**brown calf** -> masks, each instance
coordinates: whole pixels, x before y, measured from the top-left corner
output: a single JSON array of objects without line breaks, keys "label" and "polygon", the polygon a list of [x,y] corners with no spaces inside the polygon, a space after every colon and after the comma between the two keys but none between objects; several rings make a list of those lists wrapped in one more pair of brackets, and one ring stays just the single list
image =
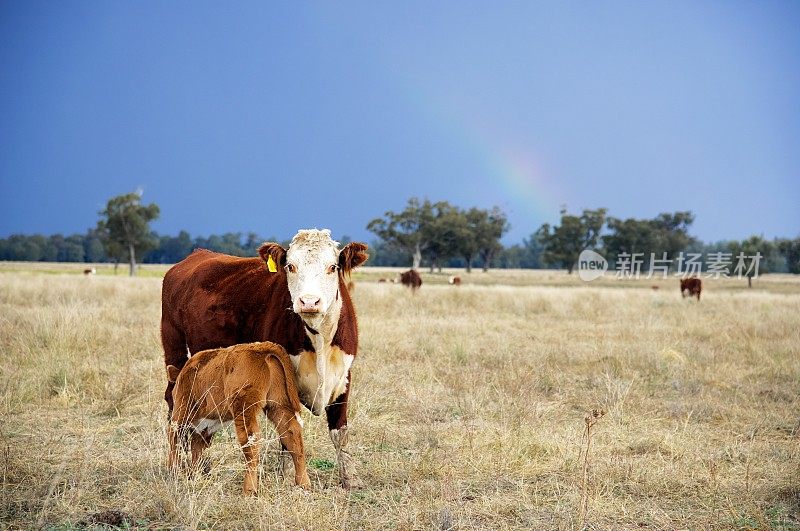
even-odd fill
[{"label": "brown calf", "polygon": [[310,480],[307,474],[299,412],[301,407],[295,383],[293,366],[284,348],[271,342],[262,342],[236,345],[227,348],[201,351],[192,356],[181,370],[171,365],[167,367],[168,379],[176,384],[172,391],[174,404],[168,438],[170,446],[169,463],[170,468],[178,467],[177,445],[180,441],[185,447],[187,436],[191,435],[191,467],[196,470],[204,450],[211,444],[213,434],[228,422],[233,421],[238,441],[244,454],[246,465],[243,494],[256,494],[258,487],[257,465],[259,458],[261,431],[258,420],[259,413],[263,412],[275,424],[281,443],[289,452],[294,463],[296,484],[306,489],[310,489]]},{"label": "brown calf", "polygon": [[680,286],[682,297],[683,298],[687,297],[687,292],[689,297],[696,296],[699,302],[702,289],[702,283],[701,279],[697,278],[687,278],[685,279],[680,279]]},{"label": "brown calf", "polygon": [[460,286],[461,282],[461,278],[458,276],[452,276],[448,279],[449,284],[453,285]]}]

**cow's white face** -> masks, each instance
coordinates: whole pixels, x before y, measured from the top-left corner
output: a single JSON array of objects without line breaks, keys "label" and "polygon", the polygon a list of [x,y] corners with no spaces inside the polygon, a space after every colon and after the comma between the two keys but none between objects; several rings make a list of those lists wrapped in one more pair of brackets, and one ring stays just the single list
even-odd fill
[{"label": "cow's white face", "polygon": [[288,286],[292,301],[292,310],[309,323],[318,323],[331,309],[336,303],[340,304],[339,289],[338,260],[339,256],[338,243],[331,239],[329,230],[301,230],[295,235],[286,253],[286,263],[285,268]]},{"label": "cow's white face", "polygon": [[338,325],[343,300],[339,291],[340,274],[347,274],[368,259],[367,245],[353,241],[339,251],[337,242],[331,239],[330,230],[300,230],[292,240],[288,250],[273,242],[265,242],[259,249],[259,254],[270,272],[280,274],[278,267],[283,269],[291,299],[292,309],[306,324],[306,333],[314,349],[291,355],[298,377],[300,395],[306,404],[311,403],[311,410],[319,416],[328,404],[346,390],[348,372],[354,353],[345,352],[332,344]]}]

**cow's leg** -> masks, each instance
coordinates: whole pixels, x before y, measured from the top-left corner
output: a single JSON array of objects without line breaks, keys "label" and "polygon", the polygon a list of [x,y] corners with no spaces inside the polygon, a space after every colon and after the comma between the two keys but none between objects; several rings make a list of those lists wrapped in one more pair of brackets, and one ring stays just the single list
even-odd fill
[{"label": "cow's leg", "polygon": [[260,455],[261,431],[258,419],[259,408],[252,404],[248,404],[243,401],[233,403],[233,409],[236,413],[234,420],[236,435],[244,456],[246,465],[243,489],[243,495],[255,495],[258,490],[258,473],[257,469]]},{"label": "cow's leg", "polygon": [[274,423],[280,439],[282,447],[290,454],[294,467],[295,484],[305,489],[311,489],[310,479],[307,472],[302,434],[302,428],[293,410],[283,407],[274,407],[267,410],[267,414],[270,420]]},{"label": "cow's leg", "polygon": [[348,372],[348,386],[344,393],[326,408],[326,413],[330,437],[334,445],[336,452],[340,483],[345,489],[358,488],[364,486],[356,474],[353,458],[345,448],[348,441],[347,410],[348,400],[352,379],[350,372]]},{"label": "cow's leg", "polygon": [[[166,315],[162,314],[161,325],[161,334],[162,344],[164,351],[165,366],[173,365],[181,370],[188,359],[186,341],[183,332],[168,319]],[[168,407],[168,419],[171,418],[171,414],[173,407],[173,402],[172,391],[175,384],[168,381],[164,397]]]}]

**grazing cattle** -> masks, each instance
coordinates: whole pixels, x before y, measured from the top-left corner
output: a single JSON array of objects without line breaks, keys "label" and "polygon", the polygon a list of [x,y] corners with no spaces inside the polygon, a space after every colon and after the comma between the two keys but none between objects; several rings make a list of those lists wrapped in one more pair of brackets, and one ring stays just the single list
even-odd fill
[{"label": "grazing cattle", "polygon": [[296,485],[310,490],[310,481],[306,467],[302,434],[301,408],[295,383],[294,369],[287,353],[281,346],[269,342],[238,344],[228,348],[201,351],[192,356],[181,370],[171,365],[167,366],[168,380],[174,383],[172,416],[168,434],[170,447],[169,466],[175,470],[179,462],[177,444],[186,446],[189,436],[191,441],[191,468],[196,470],[204,450],[211,444],[213,434],[225,424],[233,421],[237,438],[245,457],[246,467],[243,489],[244,494],[255,494],[258,489],[257,468],[262,437],[258,417],[263,412],[274,423],[282,445],[290,454],[294,464]]},{"label": "grazing cattle", "polygon": [[657,285],[651,285],[651,289],[654,291],[659,290],[659,286]]},{"label": "grazing cattle", "polygon": [[378,281],[378,283],[386,283],[387,281],[387,279],[385,278],[379,278]]},{"label": "grazing cattle", "polygon": [[[357,485],[350,455],[345,449],[347,442],[347,408],[351,382],[350,367],[357,353],[358,331],[355,311],[346,287],[346,279],[352,269],[362,264],[368,257],[365,244],[352,242],[340,250],[328,230],[301,230],[293,238],[288,250],[275,243],[265,243],[259,249],[259,258],[241,258],[198,249],[169,270],[163,280],[161,334],[166,364],[181,368],[188,358],[186,353],[256,341],[269,341],[282,345],[288,352],[295,369],[300,401],[316,415],[326,413],[329,433],[337,453],[340,482],[346,487]],[[172,383],[168,383],[164,398],[172,411]]]},{"label": "grazing cattle", "polygon": [[96,268],[94,267],[90,267],[92,268],[87,268],[83,270],[83,274],[86,275],[95,275],[96,273]]},{"label": "grazing cattle", "polygon": [[461,282],[461,278],[458,276],[452,276],[448,279],[448,283],[452,285],[460,286]]},{"label": "grazing cattle", "polygon": [[400,283],[404,286],[411,288],[412,292],[415,292],[422,284],[422,280],[420,276],[416,270],[412,269],[407,271],[400,274]]},{"label": "grazing cattle", "polygon": [[699,302],[702,289],[702,283],[701,279],[697,278],[686,278],[684,279],[680,279],[680,286],[682,297],[683,299],[688,295],[689,297],[696,296]]}]

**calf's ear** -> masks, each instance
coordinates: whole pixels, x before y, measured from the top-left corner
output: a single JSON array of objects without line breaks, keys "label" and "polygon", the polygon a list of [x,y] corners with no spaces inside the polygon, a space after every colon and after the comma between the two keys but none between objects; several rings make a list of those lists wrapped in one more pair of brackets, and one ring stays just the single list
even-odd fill
[{"label": "calf's ear", "polygon": [[[272,272],[276,272],[276,270],[285,266],[286,264],[286,250],[279,244],[272,242],[265,242],[259,247],[258,251],[259,255],[265,262],[271,273]],[[273,263],[270,265],[270,257]]]},{"label": "calf's ear", "polygon": [[180,371],[177,367],[170,365],[165,369],[167,369],[167,373],[168,381],[172,383],[175,383],[178,377]]},{"label": "calf's ear", "polygon": [[343,272],[347,272],[362,264],[367,260],[369,255],[366,252],[368,247],[366,244],[358,242],[351,242],[340,251],[338,265]]}]

